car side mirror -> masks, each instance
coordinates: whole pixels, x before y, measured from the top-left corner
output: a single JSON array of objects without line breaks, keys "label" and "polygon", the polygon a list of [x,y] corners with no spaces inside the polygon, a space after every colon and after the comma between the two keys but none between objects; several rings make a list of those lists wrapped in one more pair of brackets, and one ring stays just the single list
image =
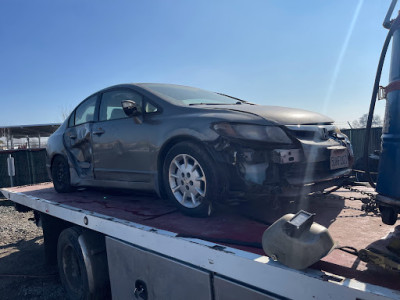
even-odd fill
[{"label": "car side mirror", "polygon": [[123,109],[125,114],[130,117],[133,117],[138,116],[141,114],[135,101],[131,100],[123,100],[121,103]]}]

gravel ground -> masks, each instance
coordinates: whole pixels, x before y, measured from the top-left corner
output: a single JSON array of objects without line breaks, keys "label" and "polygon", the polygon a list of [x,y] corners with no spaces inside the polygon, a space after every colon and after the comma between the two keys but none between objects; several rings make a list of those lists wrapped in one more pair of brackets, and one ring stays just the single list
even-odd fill
[{"label": "gravel ground", "polygon": [[12,202],[3,198],[0,192],[0,299],[35,299],[40,300],[54,299],[63,300],[67,298],[58,276],[57,270],[55,266],[47,266],[45,262],[42,230],[36,226],[33,220],[33,212],[20,213],[15,210]]}]

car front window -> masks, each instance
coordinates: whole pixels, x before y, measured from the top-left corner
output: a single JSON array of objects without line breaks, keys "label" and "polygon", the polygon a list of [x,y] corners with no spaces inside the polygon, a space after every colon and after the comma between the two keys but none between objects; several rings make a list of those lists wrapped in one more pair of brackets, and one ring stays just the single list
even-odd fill
[{"label": "car front window", "polygon": [[174,103],[182,105],[223,105],[238,104],[239,100],[227,96],[212,92],[196,88],[184,86],[175,85],[159,84],[145,84],[144,86],[152,92]]},{"label": "car front window", "polygon": [[143,101],[142,96],[132,91],[122,90],[114,90],[116,91],[105,92],[102,97],[100,108],[100,112],[99,119],[101,121],[105,121],[119,119],[128,117],[124,112],[122,107],[121,102],[125,100],[130,100],[135,101],[138,107],[139,112]]}]

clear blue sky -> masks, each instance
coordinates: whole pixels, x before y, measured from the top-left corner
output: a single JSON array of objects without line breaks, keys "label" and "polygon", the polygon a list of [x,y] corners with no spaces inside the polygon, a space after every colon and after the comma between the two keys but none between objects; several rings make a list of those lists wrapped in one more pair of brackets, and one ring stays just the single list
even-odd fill
[{"label": "clear blue sky", "polygon": [[[389,5],[389,0],[360,0],[254,1],[212,0],[108,1],[2,0],[0,6],[0,126],[60,122],[65,111],[70,110],[91,93],[114,84],[130,82],[155,82],[183,84],[225,93],[257,103],[296,107],[320,112],[333,117],[341,126],[367,112],[380,51],[387,32],[381,25]],[[384,101],[378,104],[377,113],[384,117]],[[383,84],[388,83],[385,75]]]}]

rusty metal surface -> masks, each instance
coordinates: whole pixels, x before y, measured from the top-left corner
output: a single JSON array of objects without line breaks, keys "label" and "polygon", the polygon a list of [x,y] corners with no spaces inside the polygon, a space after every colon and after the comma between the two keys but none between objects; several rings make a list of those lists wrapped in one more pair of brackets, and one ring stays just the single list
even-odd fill
[{"label": "rusty metal surface", "polygon": [[[22,192],[29,195],[65,204],[122,219],[178,233],[182,235],[197,236],[216,241],[224,239],[226,245],[259,254],[264,255],[262,250],[254,246],[250,247],[248,243],[256,245],[261,242],[262,234],[269,224],[277,219],[285,213],[296,211],[300,208],[316,213],[314,220],[328,228],[334,240],[341,246],[350,246],[360,249],[372,247],[388,253],[386,247],[395,236],[400,236],[400,226],[396,227],[385,225],[381,222],[379,215],[362,211],[362,201],[354,200],[369,196],[342,188],[330,195],[306,198],[297,203],[283,199],[254,203],[239,207],[221,207],[216,214],[209,218],[194,218],[183,215],[167,202],[152,194],[147,193],[93,190],[83,190],[68,194],[57,194],[49,183],[40,185],[13,188],[14,192]],[[311,267],[348,278],[354,278],[360,281],[400,290],[398,283],[399,274],[385,271],[376,266],[361,261],[354,256],[340,251],[335,250]],[[357,189],[372,192],[371,188],[363,187],[357,187]],[[244,245],[235,245],[236,242],[244,242]]]}]

